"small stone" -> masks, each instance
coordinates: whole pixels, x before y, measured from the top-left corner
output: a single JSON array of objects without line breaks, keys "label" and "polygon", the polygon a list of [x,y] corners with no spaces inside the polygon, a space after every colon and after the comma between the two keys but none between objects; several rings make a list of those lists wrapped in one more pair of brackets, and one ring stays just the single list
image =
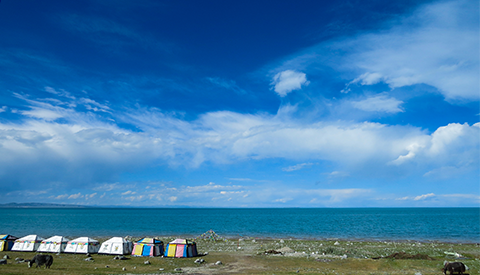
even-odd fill
[{"label": "small stone", "polygon": [[0,265],[7,264],[7,259],[1,259],[0,261]]},{"label": "small stone", "polygon": [[133,269],[136,269],[136,266],[134,266]]},{"label": "small stone", "polygon": [[178,272],[183,270],[180,268],[176,268],[173,270]]},{"label": "small stone", "polygon": [[93,268],[96,270],[97,268],[98,267]]},{"label": "small stone", "polygon": [[208,252],[204,252],[204,255],[208,255],[209,253]]},{"label": "small stone", "polygon": [[334,244],[335,245],[339,245],[340,244],[337,240]]},{"label": "small stone", "polygon": [[17,257],[16,259],[15,257],[15,261],[24,261],[24,259],[22,258]]},{"label": "small stone", "polygon": [[284,243],[284,240],[282,239],[281,238],[280,243]]},{"label": "small stone", "polygon": [[87,257],[89,258],[84,259],[84,261],[93,261],[95,260],[91,257]]},{"label": "small stone", "polygon": [[252,243],[255,243],[257,241],[254,239],[253,238]]},{"label": "small stone", "polygon": [[150,261],[145,261],[144,264],[146,265],[150,265],[151,264]]},{"label": "small stone", "polygon": [[164,268],[159,268],[159,271],[164,271]]},{"label": "small stone", "polygon": [[11,258],[7,255],[6,255],[2,258],[6,259],[10,259]]},{"label": "small stone", "polygon": [[124,267],[121,269],[124,271],[126,271],[126,268]]},{"label": "small stone", "polygon": [[109,268],[108,264],[107,266],[106,264],[105,268]]},{"label": "small stone", "polygon": [[112,259],[115,260],[119,260],[121,258],[118,256],[116,256]]},{"label": "small stone", "polygon": [[221,265],[224,264],[220,261],[218,261],[214,264],[217,265]]}]

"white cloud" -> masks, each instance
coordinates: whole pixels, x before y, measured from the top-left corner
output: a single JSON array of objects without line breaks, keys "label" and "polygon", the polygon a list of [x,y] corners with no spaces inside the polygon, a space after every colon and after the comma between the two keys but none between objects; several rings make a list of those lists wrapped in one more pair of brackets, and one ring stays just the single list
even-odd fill
[{"label": "white cloud", "polygon": [[417,196],[414,198],[412,199],[416,201],[420,200],[424,200],[428,198],[431,198],[437,196],[433,193],[428,193],[430,194],[426,194],[418,196]]},{"label": "white cloud", "polygon": [[85,106],[88,110],[99,111],[103,112],[110,113],[110,109],[107,105],[101,104],[95,101],[88,98],[80,98],[78,102],[81,104],[84,104]]},{"label": "white cloud", "polygon": [[476,128],[472,128],[467,124],[452,123],[445,126],[439,127],[432,135],[431,146],[429,151],[431,155],[435,155],[440,153],[448,149],[453,143],[457,142],[460,138],[465,137],[468,139],[464,141],[472,142],[472,137],[468,134],[473,134],[472,130],[477,132],[480,125],[480,123],[475,124]]},{"label": "white cloud", "polygon": [[303,168],[312,166],[314,164],[312,163],[301,163],[303,164],[298,164],[293,166],[285,167],[287,168],[282,168],[282,171],[290,172],[303,169]]},{"label": "white cloud", "polygon": [[[221,111],[202,114],[196,120],[188,121],[162,112],[156,109],[131,109],[114,119],[129,124],[141,131],[131,131],[106,122],[94,113],[85,114],[72,107],[62,107],[24,98],[29,105],[57,107],[63,114],[63,123],[35,119],[25,116],[21,123],[0,123],[0,173],[4,183],[17,188],[34,187],[29,184],[34,181],[39,189],[54,182],[67,186],[95,185],[94,190],[100,192],[114,191],[125,187],[115,182],[121,174],[149,164],[162,164],[195,168],[207,162],[217,164],[227,164],[255,159],[280,158],[301,163],[284,169],[284,171],[293,171],[310,166],[311,162],[301,162],[307,159],[313,161],[320,160],[339,165],[341,169],[353,173],[355,169],[365,171],[377,171],[387,168],[396,171],[415,171],[421,175],[445,167],[456,167],[452,172],[463,173],[479,166],[480,123],[473,125],[453,123],[439,128],[432,134],[416,127],[406,126],[390,126],[378,123],[359,123],[342,121],[306,123],[287,115],[249,114]],[[214,183],[191,191],[202,192],[206,189],[221,191],[234,191],[226,187]],[[31,173],[22,173],[27,168]],[[42,174],[41,179],[33,175]],[[135,190],[131,188],[122,191]]]},{"label": "white cloud", "polygon": [[358,101],[353,101],[352,103],[353,107],[364,111],[371,112],[381,112],[392,113],[405,112],[399,107],[403,102],[394,98],[391,98],[386,95],[376,95],[378,96],[371,97],[364,100]]},{"label": "white cloud", "polygon": [[286,70],[276,74],[273,78],[271,85],[273,85],[272,89],[280,96],[283,97],[294,90],[300,90],[304,86],[308,86],[310,82],[307,79],[305,73],[295,71],[291,70]]},{"label": "white cloud", "polygon": [[407,146],[408,153],[406,155],[402,155],[400,156],[395,160],[390,162],[389,164],[399,165],[415,157],[417,152],[421,149],[425,147],[424,145],[421,145],[417,143],[414,143]]},{"label": "white cloud", "polygon": [[44,109],[35,107],[32,107],[32,109],[27,111],[22,111],[21,113],[28,116],[45,120],[52,121],[57,119],[63,117],[63,115],[53,110]]},{"label": "white cloud", "polygon": [[292,200],[292,198],[280,198],[282,199],[278,199],[274,200],[274,202],[278,202],[285,203]]},{"label": "white cloud", "polygon": [[80,193],[76,193],[78,194],[73,194],[68,197],[68,199],[76,199],[81,198],[84,196]]},{"label": "white cloud", "polygon": [[439,89],[447,99],[457,99],[478,100],[480,96],[478,77],[480,73],[479,64],[479,54],[478,17],[472,15],[472,10],[478,10],[478,1],[459,0],[461,1],[444,1],[424,6],[410,16],[403,19],[400,25],[395,25],[383,32],[362,35],[354,40],[340,43],[334,46],[342,48],[347,46],[355,50],[344,58],[349,61],[350,69],[355,67],[363,73],[351,83],[358,82],[363,85],[369,85],[377,83],[381,80],[387,83],[393,88],[423,83],[433,86]]},{"label": "white cloud", "polygon": [[423,201],[429,198],[439,197],[433,193],[429,193],[427,194],[421,195],[412,197],[410,196],[406,196],[401,198],[397,198],[394,200],[401,201]]},{"label": "white cloud", "polygon": [[359,83],[362,85],[371,85],[379,83],[382,79],[382,75],[378,73],[371,73],[367,72],[358,77],[346,85],[344,89],[340,91],[343,93],[347,93],[350,92],[350,85],[354,84]]},{"label": "white cloud", "polygon": [[76,97],[70,94],[69,92],[62,89],[57,90],[52,87],[47,86],[44,88],[46,92],[63,97],[73,100],[77,99],[76,98]]},{"label": "white cloud", "polygon": [[6,112],[7,108],[7,106],[2,106],[0,109],[0,113],[5,112]]},{"label": "white cloud", "polygon": [[344,171],[333,171],[329,173],[327,173],[327,176],[330,178],[337,178],[348,177],[349,175],[349,173]]}]

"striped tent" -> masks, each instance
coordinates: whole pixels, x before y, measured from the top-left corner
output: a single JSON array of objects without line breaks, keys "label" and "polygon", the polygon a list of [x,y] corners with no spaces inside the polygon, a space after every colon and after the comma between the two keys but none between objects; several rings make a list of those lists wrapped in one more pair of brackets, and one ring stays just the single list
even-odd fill
[{"label": "striped tent", "polygon": [[164,245],[162,241],[152,238],[143,238],[135,243],[133,248],[132,255],[137,256],[159,256],[163,254],[164,252]]},{"label": "striped tent", "polygon": [[167,244],[167,245],[164,256],[167,257],[178,257],[176,258],[185,257],[193,257],[197,256],[197,252],[196,243],[192,241],[184,239],[177,239]]},{"label": "striped tent", "polygon": [[19,239],[18,238],[11,235],[0,235],[0,251],[7,251],[11,250],[14,244],[15,240]]}]

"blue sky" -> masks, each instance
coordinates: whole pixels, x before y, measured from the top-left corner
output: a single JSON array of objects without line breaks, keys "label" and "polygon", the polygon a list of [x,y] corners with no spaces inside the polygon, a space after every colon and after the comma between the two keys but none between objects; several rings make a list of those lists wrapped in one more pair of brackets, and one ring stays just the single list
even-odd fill
[{"label": "blue sky", "polygon": [[478,1],[209,1],[124,1],[120,0],[64,1],[5,0],[0,3],[0,183],[2,202],[39,202],[102,205],[220,207],[403,207],[480,206],[480,168],[479,5]]}]

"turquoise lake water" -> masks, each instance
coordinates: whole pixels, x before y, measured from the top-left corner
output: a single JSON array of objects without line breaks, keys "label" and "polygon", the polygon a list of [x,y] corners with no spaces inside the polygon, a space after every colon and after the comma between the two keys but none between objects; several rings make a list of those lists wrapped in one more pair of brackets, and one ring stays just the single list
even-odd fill
[{"label": "turquoise lake water", "polygon": [[174,236],[195,237],[211,229],[222,237],[255,237],[329,239],[333,238],[359,240],[406,240],[429,241],[468,242],[480,243],[480,208],[323,208],[315,209],[293,208],[256,209],[172,208],[163,209],[117,208],[46,209],[0,209],[2,220],[0,224],[0,234],[9,234],[19,237],[31,234],[35,234],[45,238],[55,235],[74,237],[87,236],[91,237],[128,236],[140,237],[145,236]]}]

